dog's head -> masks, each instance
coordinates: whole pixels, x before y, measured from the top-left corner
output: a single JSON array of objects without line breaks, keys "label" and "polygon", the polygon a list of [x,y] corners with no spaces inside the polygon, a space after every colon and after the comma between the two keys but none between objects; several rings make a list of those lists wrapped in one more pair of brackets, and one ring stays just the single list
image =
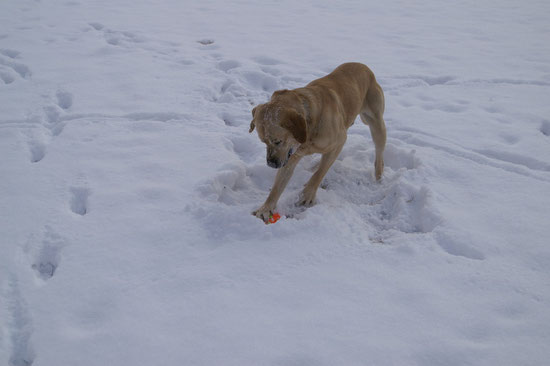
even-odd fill
[{"label": "dog's head", "polygon": [[286,165],[291,155],[295,152],[299,145],[305,142],[307,138],[307,125],[303,116],[294,109],[284,107],[271,103],[267,103],[256,106],[252,111],[252,118],[249,131],[251,133],[256,128],[260,140],[266,144],[267,150],[266,158],[268,166],[278,169]]}]

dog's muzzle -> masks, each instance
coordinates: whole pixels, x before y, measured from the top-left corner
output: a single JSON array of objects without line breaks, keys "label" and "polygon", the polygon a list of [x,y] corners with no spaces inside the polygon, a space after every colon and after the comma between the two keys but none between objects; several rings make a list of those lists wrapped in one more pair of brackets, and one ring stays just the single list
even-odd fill
[{"label": "dog's muzzle", "polygon": [[285,166],[290,158],[294,153],[295,152],[295,148],[291,148],[288,152],[286,159],[282,164],[279,160],[278,160],[275,158],[267,158],[267,164],[268,166],[273,168],[278,169]]},{"label": "dog's muzzle", "polygon": [[282,166],[278,160],[274,159],[267,159],[267,164],[269,167],[277,169],[281,167]]}]

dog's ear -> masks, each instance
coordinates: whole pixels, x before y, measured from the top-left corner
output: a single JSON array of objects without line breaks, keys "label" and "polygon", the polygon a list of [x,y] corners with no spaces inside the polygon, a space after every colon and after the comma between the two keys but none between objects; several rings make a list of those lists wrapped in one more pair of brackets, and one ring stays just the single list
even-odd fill
[{"label": "dog's ear", "polygon": [[249,134],[250,133],[252,133],[255,127],[254,120],[255,113],[257,108],[257,106],[252,109],[252,115],[253,119],[250,124]]},{"label": "dog's ear", "polygon": [[286,110],[286,112],[284,117],[281,122],[281,127],[283,127],[290,131],[296,140],[300,143],[306,142],[308,131],[306,122],[303,116],[293,109]]}]

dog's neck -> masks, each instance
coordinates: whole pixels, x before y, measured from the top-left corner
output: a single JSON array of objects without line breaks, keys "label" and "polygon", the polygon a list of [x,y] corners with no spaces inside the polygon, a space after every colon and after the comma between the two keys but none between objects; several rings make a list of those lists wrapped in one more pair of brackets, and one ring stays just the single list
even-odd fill
[{"label": "dog's neck", "polygon": [[296,90],[295,90],[301,102],[302,110],[303,115],[305,119],[309,126],[313,122],[313,117],[311,108],[310,99],[314,96],[305,88],[301,88]]}]

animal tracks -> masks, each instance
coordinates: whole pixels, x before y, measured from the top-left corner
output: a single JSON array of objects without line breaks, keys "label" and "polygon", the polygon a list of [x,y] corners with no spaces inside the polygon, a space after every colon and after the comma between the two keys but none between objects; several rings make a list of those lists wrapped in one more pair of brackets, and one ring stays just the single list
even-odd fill
[{"label": "animal tracks", "polygon": [[73,101],[73,94],[63,89],[58,89],[55,94],[55,100],[48,104],[42,108],[42,116],[38,120],[43,123],[37,125],[44,128],[37,130],[33,124],[34,129],[28,133],[31,137],[28,142],[31,163],[37,163],[41,161],[45,158],[48,146],[55,138],[61,134],[65,126],[65,122],[61,121],[64,114],[72,107]]},{"label": "animal tracks", "polygon": [[[0,282],[4,286],[0,288],[2,301],[0,311],[6,322],[6,344],[10,343],[9,366],[31,366],[36,358],[32,340],[33,330],[33,320],[26,300],[23,291],[28,286],[23,286],[22,279],[27,277],[18,275],[12,271],[4,283]],[[28,260],[28,268],[39,281],[45,282],[54,277],[60,264],[62,250],[66,245],[65,239],[49,226],[46,226],[38,239],[34,234],[23,247],[23,254]],[[23,284],[30,286],[31,282]]]},{"label": "animal tracks", "polygon": [[223,82],[216,96],[212,97],[212,101],[220,103],[231,103],[243,101],[247,103],[251,100],[261,100],[259,94],[265,98],[280,87],[280,82],[274,77],[261,71],[248,71],[237,74],[235,73]]},{"label": "animal tracks", "polygon": [[31,72],[28,66],[16,60],[20,59],[20,52],[15,50],[9,49],[0,49],[0,80],[5,84],[11,84],[16,81],[17,78],[27,79],[31,77]]},{"label": "animal tracks", "polygon": [[15,76],[14,78],[13,74],[6,70],[0,70],[0,78],[4,83],[5,84],[10,84],[14,82],[15,80]]},{"label": "animal tracks", "polygon": [[37,163],[39,162],[45,157],[46,153],[46,144],[42,141],[38,140],[34,139],[36,140],[32,140],[28,143],[29,147],[30,155],[30,159],[31,163]]},{"label": "animal tracks", "polygon": [[16,72],[20,77],[25,79],[30,77],[31,76],[31,72],[29,68],[25,65],[6,58],[0,57],[0,66],[5,66],[3,67],[8,68]]},{"label": "animal tracks", "polygon": [[66,91],[62,90],[58,90],[56,93],[57,103],[57,105],[61,108],[65,110],[69,109],[72,105],[73,101],[73,97],[72,94]]},{"label": "animal tracks", "polygon": [[263,151],[256,145],[254,140],[255,136],[251,135],[245,136],[239,136],[231,137],[230,139],[232,143],[233,151],[238,155],[239,159],[247,163],[251,163],[259,157]]},{"label": "animal tracks", "polygon": [[88,198],[90,194],[90,189],[83,187],[72,187],[70,190],[71,194],[70,207],[72,212],[79,215],[83,216],[88,213]]},{"label": "animal tracks", "polygon": [[129,46],[133,44],[145,42],[145,38],[135,33],[128,31],[121,31],[113,30],[104,26],[104,25],[98,22],[87,23],[96,31],[102,33],[105,41],[108,45],[115,46]]},{"label": "animal tracks", "polygon": [[60,252],[62,244],[61,239],[58,235],[52,232],[49,232],[42,242],[41,247],[36,255],[32,265],[33,270],[36,272],[37,276],[44,280],[48,280],[54,276],[55,272],[59,265],[60,257]]},{"label": "animal tracks", "polygon": [[49,226],[46,226],[41,238],[37,241],[33,236],[27,246],[26,251],[30,261],[31,267],[37,277],[45,281],[50,279],[55,275],[56,271],[60,264],[61,258],[61,251],[66,245],[65,239]]},{"label": "animal tracks", "polygon": [[218,90],[213,91],[211,101],[218,103],[237,103],[241,102],[248,107],[259,103],[269,98],[273,92],[289,82],[288,77],[283,75],[280,67],[285,67],[281,61],[265,56],[258,56],[253,58],[247,62],[242,62],[230,59],[223,59],[223,55],[211,52],[209,55],[211,59],[215,61],[215,68],[224,74],[225,79],[220,86]]},{"label": "animal tracks", "polygon": [[9,340],[11,344],[11,352],[9,358],[9,366],[29,366],[33,364],[36,356],[32,342],[33,324],[31,316],[26,302],[20,290],[18,279],[13,275],[7,282],[7,286],[2,297],[7,308],[8,320],[7,318]]},{"label": "animal tracks", "polygon": [[386,171],[382,183],[377,183],[372,176],[372,161],[365,156],[366,150],[359,142],[353,143],[335,163],[325,178],[323,185],[325,192],[321,194],[321,200],[325,194],[325,199],[331,204],[340,206],[343,201],[346,205],[353,204],[357,215],[361,216],[370,228],[378,232],[396,230],[403,233],[430,233],[443,220],[431,203],[431,191],[425,186],[415,186],[404,181],[404,175],[408,171],[416,170],[421,164],[414,151],[405,151],[390,144],[386,146],[387,157]]},{"label": "animal tracks", "polygon": [[0,54],[10,58],[13,59],[15,59],[19,57],[20,53],[19,51],[10,49],[0,49]]}]

